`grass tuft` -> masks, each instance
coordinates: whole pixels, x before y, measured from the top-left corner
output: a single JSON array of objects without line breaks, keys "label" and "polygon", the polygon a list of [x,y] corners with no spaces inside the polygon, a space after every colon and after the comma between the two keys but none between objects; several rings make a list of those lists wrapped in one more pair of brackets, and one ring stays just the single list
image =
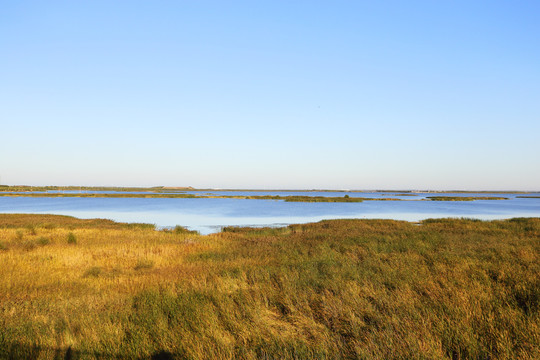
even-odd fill
[{"label": "grass tuft", "polygon": [[21,241],[23,240],[24,234],[22,230],[17,230],[15,234],[15,236],[16,240]]},{"label": "grass tuft", "polygon": [[99,277],[103,272],[102,268],[98,266],[93,266],[84,272],[83,277]]},{"label": "grass tuft", "polygon": [[36,240],[36,243],[41,246],[49,245],[51,242],[49,238],[42,236]]},{"label": "grass tuft", "polygon": [[189,230],[186,228],[179,225],[176,225],[174,229],[174,233],[178,235],[183,234],[198,234],[198,232],[197,231]]},{"label": "grass tuft", "polygon": [[29,234],[32,235],[37,235],[37,231],[35,226],[33,225],[29,225],[25,228],[27,228]]},{"label": "grass tuft", "polygon": [[77,244],[77,239],[75,235],[71,232],[70,232],[67,237],[67,243],[73,245]]},{"label": "grass tuft", "polygon": [[43,225],[42,223],[40,227],[47,230],[52,230],[56,228],[57,226],[55,224],[49,223],[44,223]]},{"label": "grass tuft", "polygon": [[154,265],[154,261],[146,259],[139,259],[137,263],[134,268],[136,270],[140,270],[151,269]]}]

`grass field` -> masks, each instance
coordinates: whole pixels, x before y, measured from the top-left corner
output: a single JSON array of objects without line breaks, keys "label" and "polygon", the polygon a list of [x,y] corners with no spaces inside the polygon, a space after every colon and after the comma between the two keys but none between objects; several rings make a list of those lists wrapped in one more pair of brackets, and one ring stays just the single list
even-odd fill
[{"label": "grass field", "polygon": [[158,231],[152,225],[115,223],[107,220],[83,220],[62,216],[1,214],[0,219],[0,358],[129,359],[340,359],[540,359],[540,219],[517,219],[487,222],[471,220],[426,220],[419,224],[388,220],[337,220],[272,229],[228,228],[217,234],[202,236],[181,228]]}]

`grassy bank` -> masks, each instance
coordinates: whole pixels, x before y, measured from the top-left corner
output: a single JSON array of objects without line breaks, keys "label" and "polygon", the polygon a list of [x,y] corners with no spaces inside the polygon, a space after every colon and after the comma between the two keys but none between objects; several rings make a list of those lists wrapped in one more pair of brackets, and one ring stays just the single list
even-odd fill
[{"label": "grassy bank", "polygon": [[174,230],[156,231],[152,225],[115,223],[107,220],[81,220],[68,217],[40,215],[0,215],[0,358],[116,358],[261,359],[297,358],[432,359],[539,359],[540,325],[539,307],[540,295],[540,219],[520,219],[487,222],[468,220],[428,220],[418,224],[387,220],[338,220],[274,229],[227,228],[220,234],[201,236],[178,227]]},{"label": "grassy bank", "polygon": [[122,193],[107,194],[99,193],[0,193],[0,196],[11,197],[44,197],[97,198],[211,198],[234,199],[263,200],[280,200],[288,202],[348,202],[377,201],[401,201],[400,199],[392,198],[372,198],[350,197],[348,195],[341,197],[309,196],[301,196],[257,195],[250,196],[236,195],[223,195],[205,194],[201,195],[185,194],[181,194],[145,193],[138,194]]},{"label": "grassy bank", "polygon": [[134,194],[128,193],[116,193],[112,194],[94,193],[0,193],[0,196],[9,197],[37,197],[41,198],[46,197],[56,197],[83,198],[196,198],[200,197],[195,195],[189,194],[167,194],[147,192],[147,193]]},{"label": "grassy bank", "polygon": [[11,186],[5,185],[0,185],[0,192],[24,192],[47,191],[107,191],[130,192],[136,191],[139,192],[164,192],[187,191],[196,190],[192,187],[168,187],[164,186],[146,187],[126,187],[104,186],[40,186],[18,185]]}]

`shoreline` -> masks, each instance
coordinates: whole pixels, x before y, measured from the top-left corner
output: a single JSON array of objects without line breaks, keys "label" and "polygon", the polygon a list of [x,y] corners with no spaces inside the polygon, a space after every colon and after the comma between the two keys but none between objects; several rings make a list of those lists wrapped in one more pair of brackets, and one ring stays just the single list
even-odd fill
[{"label": "shoreline", "polygon": [[180,187],[157,186],[155,187],[133,187],[111,186],[78,186],[74,185],[66,186],[43,186],[21,185],[0,185],[0,193],[8,191],[112,191],[127,192],[131,191],[152,192],[158,193],[165,191],[183,192],[190,191],[216,191],[239,192],[333,192],[342,193],[346,192],[353,193],[413,193],[421,194],[474,193],[511,194],[521,194],[540,193],[540,190],[453,190],[405,189],[376,189],[372,190],[360,189],[285,189],[251,189],[206,188]]}]

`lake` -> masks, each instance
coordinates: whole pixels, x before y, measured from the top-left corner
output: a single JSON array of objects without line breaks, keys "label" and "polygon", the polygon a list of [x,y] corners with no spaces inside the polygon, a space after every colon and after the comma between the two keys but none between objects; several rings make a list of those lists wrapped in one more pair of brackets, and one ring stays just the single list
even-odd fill
[{"label": "lake", "polygon": [[[289,224],[314,222],[326,219],[351,218],[368,219],[391,219],[411,221],[417,221],[429,218],[462,217],[490,220],[517,217],[540,217],[540,198],[520,198],[516,196],[540,196],[540,193],[521,194],[479,193],[408,193],[377,192],[249,191],[188,191],[183,193],[197,194],[201,198],[116,198],[40,197],[0,197],[0,213],[35,213],[68,215],[80,218],[105,218],[122,222],[136,222],[151,223],[161,228],[179,225],[206,234],[220,231],[223,226],[283,226]],[[204,196],[211,195],[272,195],[341,196],[379,198],[397,198],[404,201],[366,201],[358,203],[315,203],[287,202],[280,200],[261,200],[210,198]],[[447,201],[421,201],[428,196],[501,196],[510,200]]]}]

